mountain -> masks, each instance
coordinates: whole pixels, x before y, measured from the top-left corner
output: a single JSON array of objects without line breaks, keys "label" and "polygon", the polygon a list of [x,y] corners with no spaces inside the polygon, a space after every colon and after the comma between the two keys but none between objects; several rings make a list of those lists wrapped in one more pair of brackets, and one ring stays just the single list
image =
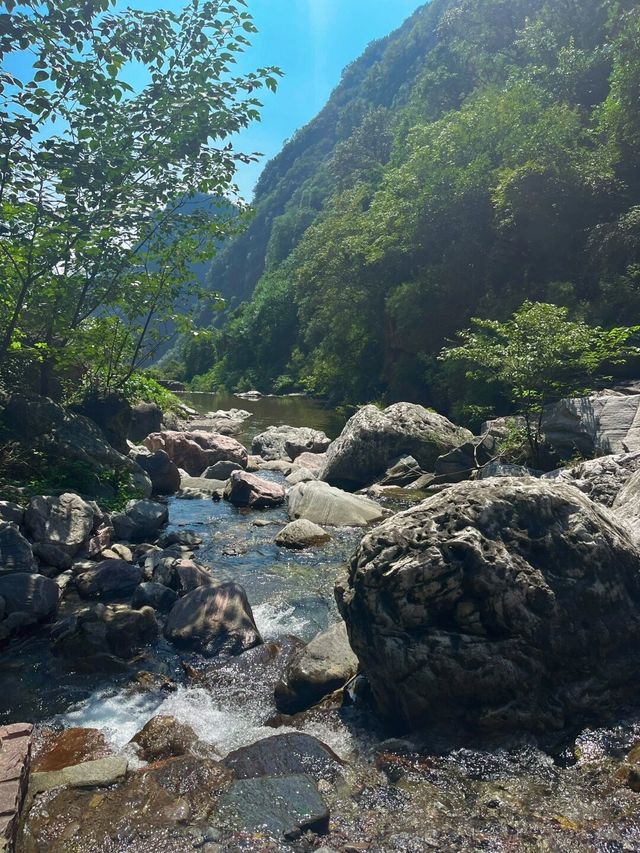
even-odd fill
[{"label": "mountain", "polygon": [[220,254],[210,269],[209,285],[229,299],[224,324],[199,339],[197,358],[186,350],[187,378],[203,373],[196,385],[283,391],[302,389],[338,400],[415,399],[449,412],[466,405],[470,384],[437,359],[442,346],[474,316],[504,319],[527,298],[565,305],[577,316],[611,326],[640,315],[640,113],[637,94],[640,81],[640,4],[622,0],[435,0],[416,11],[400,29],[373,45],[348,69],[324,109],[267,165],[256,189],[255,215],[247,230]]}]

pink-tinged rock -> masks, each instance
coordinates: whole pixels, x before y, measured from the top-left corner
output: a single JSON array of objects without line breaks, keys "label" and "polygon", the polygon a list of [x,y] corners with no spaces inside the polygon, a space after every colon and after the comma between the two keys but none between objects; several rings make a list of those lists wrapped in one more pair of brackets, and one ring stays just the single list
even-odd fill
[{"label": "pink-tinged rock", "polygon": [[236,439],[220,434],[196,430],[188,432],[166,431],[151,434],[144,441],[145,446],[152,451],[163,450],[178,467],[185,470],[190,476],[198,477],[209,467],[220,461],[228,461],[237,463],[244,469],[247,465],[248,455],[246,450]]},{"label": "pink-tinged rock", "polygon": [[326,463],[327,455],[326,453],[318,453],[304,452],[297,457],[295,461],[298,466],[309,470],[314,473],[318,474],[322,469]]},{"label": "pink-tinged rock", "polygon": [[32,738],[32,727],[29,723],[0,726],[0,850],[13,851],[21,812],[27,788],[31,760]]},{"label": "pink-tinged rock", "polygon": [[255,475],[242,471],[233,471],[225,489],[224,498],[236,506],[257,508],[268,508],[280,505],[285,501],[285,489],[278,484],[263,479]]}]

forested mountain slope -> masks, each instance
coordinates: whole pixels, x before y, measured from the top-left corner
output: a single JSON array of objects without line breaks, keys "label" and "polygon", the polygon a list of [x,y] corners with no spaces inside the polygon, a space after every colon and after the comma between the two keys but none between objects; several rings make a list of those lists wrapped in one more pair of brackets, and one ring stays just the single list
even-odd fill
[{"label": "forested mountain slope", "polygon": [[528,298],[565,304],[577,316],[606,325],[636,322],[640,312],[640,3],[623,0],[436,0],[416,12],[397,33],[374,45],[349,69],[324,110],[266,167],[256,194],[257,214],[248,230],[213,263],[210,285],[235,300],[250,299],[229,317],[225,325],[186,349],[187,375],[207,373],[202,385],[287,390],[299,388],[353,402],[382,397],[416,399],[448,410],[465,402],[465,382],[437,360],[443,344],[476,315],[503,319]]}]

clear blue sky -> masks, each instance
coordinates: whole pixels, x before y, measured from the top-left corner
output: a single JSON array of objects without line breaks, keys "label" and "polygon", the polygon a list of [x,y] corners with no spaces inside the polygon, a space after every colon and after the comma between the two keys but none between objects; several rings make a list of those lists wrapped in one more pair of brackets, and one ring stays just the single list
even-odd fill
[{"label": "clear blue sky", "polygon": [[[278,65],[285,74],[275,95],[265,91],[263,98],[262,122],[254,124],[241,135],[237,146],[248,152],[260,151],[265,155],[260,163],[241,167],[238,173],[238,182],[244,197],[250,199],[256,181],[266,161],[278,153],[284,141],[318,113],[339,81],[343,68],[361,54],[370,42],[384,36],[402,24],[426,0],[248,0],[248,6],[259,32],[251,37],[252,44],[242,61],[241,70],[248,71],[261,66]],[[177,9],[183,5],[182,0],[126,0],[126,5],[148,9],[168,8]]]}]

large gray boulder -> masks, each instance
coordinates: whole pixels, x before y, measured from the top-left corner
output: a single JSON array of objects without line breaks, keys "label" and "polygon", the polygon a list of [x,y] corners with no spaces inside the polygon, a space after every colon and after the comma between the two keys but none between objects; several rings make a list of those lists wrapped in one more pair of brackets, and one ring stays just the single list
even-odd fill
[{"label": "large gray boulder", "polygon": [[37,496],[32,499],[26,511],[25,526],[28,536],[33,542],[56,546],[70,556],[74,556],[88,541],[94,528],[95,512],[93,506],[74,493],[66,493],[56,497]]},{"label": "large gray boulder", "polygon": [[121,481],[125,481],[147,497],[151,492],[151,482],[145,473],[132,461],[112,447],[98,426],[88,418],[71,412],[49,399],[35,395],[17,394],[12,395],[0,415],[0,425],[6,432],[7,436],[19,444],[28,452],[38,451],[59,467],[79,464],[95,472],[95,479],[88,478],[83,485],[83,494],[105,496],[105,480],[111,479],[115,473]]},{"label": "large gray boulder", "polygon": [[282,460],[295,460],[303,453],[324,453],[328,448],[331,442],[324,432],[306,427],[293,427],[285,425],[271,427],[264,432],[255,436],[252,442],[252,453],[260,456],[267,461]]},{"label": "large gray boulder", "polygon": [[608,455],[585,461],[573,466],[557,470],[543,475],[543,479],[548,479],[573,485],[589,496],[594,501],[608,507],[612,507],[622,489],[636,472],[640,470],[640,450],[632,453]]},{"label": "large gray boulder", "polygon": [[7,572],[31,572],[35,570],[36,564],[31,544],[27,540],[20,532],[17,526],[8,522],[0,522],[0,574]]},{"label": "large gray boulder", "polygon": [[324,544],[331,539],[330,535],[320,526],[312,522],[305,519],[298,519],[287,524],[275,537],[275,542],[278,546],[290,549],[301,549]]},{"label": "large gray boulder", "polygon": [[178,467],[163,450],[159,450],[152,452],[145,447],[132,449],[129,453],[129,457],[150,477],[153,495],[172,495],[180,489],[181,476]]},{"label": "large gray boulder", "polygon": [[181,598],[170,611],[164,631],[165,637],[176,645],[211,656],[221,653],[239,654],[263,642],[256,626],[252,611],[244,589],[232,581],[215,585],[201,586]]},{"label": "large gray boulder", "polygon": [[467,726],[499,734],[515,730],[544,731],[591,719],[605,719],[628,701],[637,701],[636,684],[640,674],[640,549],[610,511],[596,504],[572,486],[534,479],[520,480],[506,478],[457,485],[392,518],[365,536],[350,562],[347,576],[336,585],[337,604],[347,624],[351,644],[370,683],[379,709],[389,722],[402,730],[439,725],[463,732]]},{"label": "large gray boulder", "polygon": [[547,409],[544,414],[542,426],[546,444],[562,458],[570,458],[578,452],[587,457],[603,454],[616,454],[640,451],[640,394],[627,395],[613,391],[606,391],[586,397],[563,400]]},{"label": "large gray boulder", "polygon": [[357,673],[358,659],[350,647],[345,623],[340,621],[324,632],[318,635],[299,651],[295,653],[286,668],[282,678],[275,688],[275,698],[278,709],[286,714],[294,714],[310,707],[329,694],[343,686]]},{"label": "large gray boulder", "polygon": [[287,495],[289,517],[293,520],[304,519],[323,526],[343,526],[364,527],[382,519],[385,515],[383,508],[376,502],[363,496],[350,494],[321,481],[312,481],[296,484]]},{"label": "large gray boulder", "polygon": [[124,512],[112,514],[111,519],[117,538],[133,542],[141,542],[155,539],[168,520],[168,509],[164,504],[145,499],[137,501],[135,500],[128,502]]},{"label": "large gray boulder", "polygon": [[412,403],[396,403],[383,411],[372,405],[364,406],[348,421],[339,438],[330,445],[325,466],[320,478],[342,488],[355,489],[369,485],[381,477],[397,458],[407,455],[412,456],[424,471],[432,472],[438,458],[474,437],[469,431],[455,425],[443,416]]},{"label": "large gray boulder", "polygon": [[242,468],[246,468],[248,456],[246,449],[237,441],[229,436],[197,430],[187,432],[167,431],[151,434],[144,441],[144,445],[152,451],[161,450],[165,451],[178,467],[186,471],[190,476],[199,477],[209,467],[220,461],[229,461],[238,463]]}]

